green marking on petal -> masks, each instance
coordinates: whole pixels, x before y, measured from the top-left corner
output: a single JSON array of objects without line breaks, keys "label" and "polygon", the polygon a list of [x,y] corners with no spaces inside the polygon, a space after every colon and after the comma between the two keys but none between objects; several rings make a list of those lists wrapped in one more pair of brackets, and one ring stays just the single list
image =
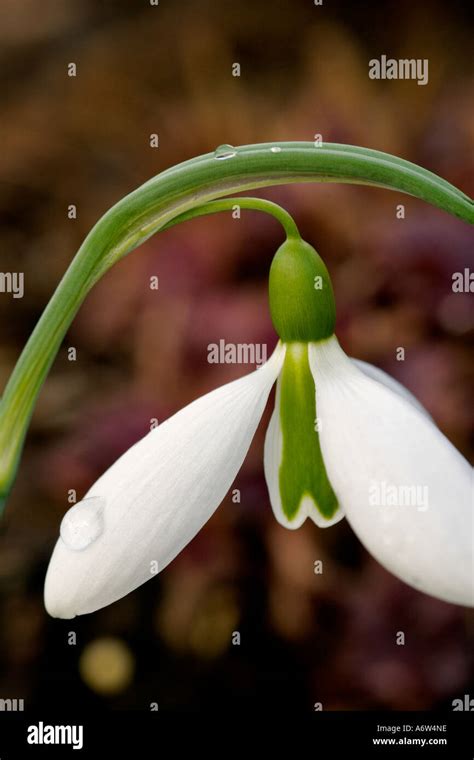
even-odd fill
[{"label": "green marking on petal", "polygon": [[321,515],[329,521],[335,514],[339,505],[328,478],[322,456],[316,422],[315,384],[310,370],[308,358],[308,347],[306,343],[294,342],[287,344],[286,355],[280,379],[280,422],[282,434],[282,457],[279,472],[279,484],[282,508],[285,515],[290,521],[296,517],[302,501],[306,496],[311,498]]}]

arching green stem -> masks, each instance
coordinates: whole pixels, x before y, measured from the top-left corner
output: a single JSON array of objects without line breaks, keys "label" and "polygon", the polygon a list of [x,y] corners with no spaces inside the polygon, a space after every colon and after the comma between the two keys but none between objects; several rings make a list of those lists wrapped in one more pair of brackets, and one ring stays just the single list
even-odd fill
[{"label": "arching green stem", "polygon": [[206,215],[226,211],[232,210],[237,206],[243,209],[265,212],[271,215],[281,223],[288,239],[300,238],[298,227],[291,216],[287,211],[277,204],[264,199],[243,197],[239,196],[212,201],[192,209],[174,218],[164,226],[161,230],[162,231],[182,222]]},{"label": "arching green stem", "polygon": [[85,297],[97,280],[116,262],[174,219],[213,200],[237,192],[274,185],[297,182],[337,182],[366,184],[400,191],[420,198],[470,223],[474,223],[474,202],[459,190],[434,174],[414,164],[384,153],[354,146],[305,142],[284,142],[243,146],[230,153],[210,153],[185,162],[164,171],[121,200],[100,219],[86,238],[58,286],[23,351],[5,389],[0,406],[0,497],[7,495],[14,477],[24,438],[38,393],[71,322]]}]

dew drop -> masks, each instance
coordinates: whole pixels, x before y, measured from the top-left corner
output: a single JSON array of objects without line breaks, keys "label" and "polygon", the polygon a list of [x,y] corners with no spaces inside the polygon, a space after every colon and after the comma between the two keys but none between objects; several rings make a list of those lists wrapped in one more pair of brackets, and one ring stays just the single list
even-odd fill
[{"label": "dew drop", "polygon": [[237,152],[236,148],[228,144],[224,144],[217,147],[214,152],[214,158],[219,160],[223,160],[231,158],[235,156]]},{"label": "dew drop", "polygon": [[281,152],[281,148],[278,146],[274,146],[269,150],[273,153],[277,153]]},{"label": "dew drop", "polygon": [[85,549],[97,539],[102,534],[104,522],[103,517],[103,512],[105,505],[105,499],[102,497],[89,497],[74,505],[64,516],[60,526],[60,536],[68,548],[74,551],[81,551]]}]

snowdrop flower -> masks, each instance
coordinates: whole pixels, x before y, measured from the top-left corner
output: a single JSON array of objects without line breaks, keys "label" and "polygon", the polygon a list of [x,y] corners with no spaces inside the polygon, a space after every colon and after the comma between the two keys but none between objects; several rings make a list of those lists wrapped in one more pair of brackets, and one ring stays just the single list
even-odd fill
[{"label": "snowdrop flower", "polygon": [[187,545],[219,506],[241,467],[275,381],[277,399],[265,439],[264,467],[271,503],[277,521],[289,529],[299,528],[308,517],[321,527],[331,526],[345,515],[362,543],[382,565],[407,583],[438,598],[464,605],[473,605],[473,516],[471,500],[471,467],[442,434],[423,408],[403,386],[375,367],[347,357],[334,335],[335,311],[333,291],[326,267],[314,249],[298,238],[289,238],[277,251],[270,270],[269,293],[271,315],[280,340],[268,362],[255,371],[200,398],[157,427],[120,457],[97,481],[82,500],[65,515],[48,570],[45,587],[45,604],[50,615],[63,618],[93,612],[123,597],[165,567]]}]

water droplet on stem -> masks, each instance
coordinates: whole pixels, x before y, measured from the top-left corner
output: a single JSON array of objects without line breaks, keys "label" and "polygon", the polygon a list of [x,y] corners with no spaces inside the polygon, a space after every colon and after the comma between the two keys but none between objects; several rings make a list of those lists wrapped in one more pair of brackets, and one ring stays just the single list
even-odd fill
[{"label": "water droplet on stem", "polygon": [[228,144],[224,144],[217,147],[214,152],[214,158],[219,160],[223,160],[231,158],[235,156],[237,152],[236,148]]}]

